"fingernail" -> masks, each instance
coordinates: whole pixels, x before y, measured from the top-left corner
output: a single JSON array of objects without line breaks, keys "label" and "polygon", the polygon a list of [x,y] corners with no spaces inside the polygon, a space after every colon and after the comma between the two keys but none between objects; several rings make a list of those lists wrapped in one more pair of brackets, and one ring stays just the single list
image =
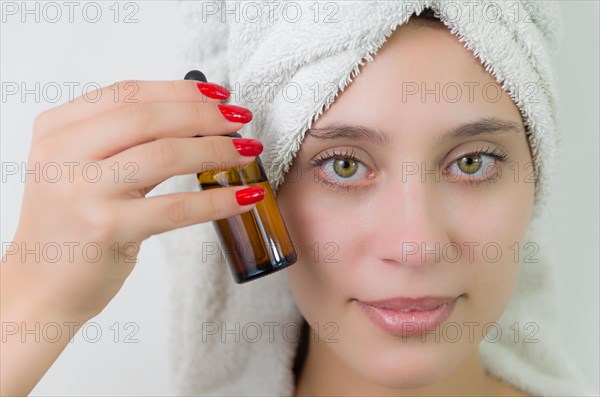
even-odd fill
[{"label": "fingernail", "polygon": [[262,187],[256,186],[258,187],[251,187],[240,190],[235,193],[237,201],[239,205],[248,205],[253,204],[263,199],[265,195],[265,191]]},{"label": "fingernail", "polygon": [[219,104],[218,106],[220,111],[226,119],[232,122],[247,123],[252,120],[252,112],[245,108],[239,106],[231,105]]},{"label": "fingernail", "polygon": [[225,88],[219,85],[213,83],[203,82],[196,82],[197,86],[200,91],[204,95],[209,98],[223,100],[229,98],[230,92]]},{"label": "fingernail", "polygon": [[240,155],[245,156],[258,156],[263,150],[263,145],[259,140],[242,138],[232,138],[233,143]]}]

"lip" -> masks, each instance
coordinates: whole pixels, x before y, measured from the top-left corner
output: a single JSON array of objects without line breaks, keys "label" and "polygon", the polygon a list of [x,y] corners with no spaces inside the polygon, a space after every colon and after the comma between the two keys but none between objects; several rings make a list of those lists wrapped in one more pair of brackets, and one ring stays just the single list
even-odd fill
[{"label": "lip", "polygon": [[384,300],[369,302],[356,300],[359,306],[369,319],[385,331],[396,336],[414,336],[433,331],[451,315],[457,297],[450,297],[428,296],[419,298],[408,298],[402,297]]}]

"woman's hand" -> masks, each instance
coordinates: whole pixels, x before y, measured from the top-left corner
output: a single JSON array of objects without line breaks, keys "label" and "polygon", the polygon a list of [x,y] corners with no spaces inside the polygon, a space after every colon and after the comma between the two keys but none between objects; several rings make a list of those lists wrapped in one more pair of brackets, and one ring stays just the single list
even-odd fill
[{"label": "woman's hand", "polygon": [[[194,192],[184,192],[146,198],[146,194],[161,182],[174,175],[193,174],[216,166],[227,168],[252,162],[262,149],[260,142],[223,136],[235,132],[251,119],[251,112],[242,108],[218,103],[228,95],[225,90],[209,83],[183,81],[124,81],[44,112],[36,118],[27,169],[39,171],[27,174],[19,223],[12,243],[7,247],[1,268],[2,282],[2,321],[29,323],[35,319],[85,322],[102,311],[119,290],[134,267],[141,242],[150,236],[185,226],[224,218],[250,210],[263,197],[257,189],[246,190],[242,187],[230,187]],[[3,340],[3,366],[15,367],[22,358],[15,350],[7,351]],[[3,369],[2,383],[10,382]],[[94,103],[85,98],[100,98]]]}]

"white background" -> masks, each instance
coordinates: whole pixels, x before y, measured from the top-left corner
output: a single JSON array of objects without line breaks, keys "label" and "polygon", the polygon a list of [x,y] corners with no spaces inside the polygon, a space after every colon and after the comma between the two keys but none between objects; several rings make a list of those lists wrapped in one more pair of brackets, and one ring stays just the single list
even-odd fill
[{"label": "white background", "polygon": [[[30,89],[37,82],[48,91],[38,99],[29,94],[23,101],[19,95],[3,97],[1,105],[1,162],[26,162],[30,144],[32,123],[37,113],[69,100],[69,89],[64,83],[80,83],[74,88],[75,96],[81,95],[83,86],[88,82],[105,86],[124,79],[168,80],[182,78],[186,71],[180,62],[180,49],[185,41],[177,3],[164,1],[135,1],[136,8],[126,7],[124,1],[117,5],[120,12],[115,24],[114,1],[99,2],[103,14],[98,23],[85,22],[80,7],[75,9],[74,23],[69,23],[67,11],[57,23],[35,22],[33,15],[22,22],[20,16],[4,16],[1,29],[1,77],[4,95],[9,83],[25,84]],[[561,3],[566,31],[556,62],[562,106],[563,148],[557,163],[557,181],[547,218],[546,248],[555,255],[558,275],[560,311],[562,318],[562,340],[598,394],[599,383],[599,204],[598,188],[599,180],[599,52],[599,7],[596,1]],[[167,271],[172,266],[161,246],[152,238],[144,242],[137,266],[121,291],[87,330],[87,341],[79,333],[34,390],[32,395],[169,395],[167,328]],[[16,229],[23,187],[18,178],[13,177],[2,183],[1,202],[1,242],[10,242]],[[48,103],[57,93],[48,83],[62,86],[61,98],[55,103]],[[103,332],[97,343],[91,343],[98,328]],[[129,13],[139,22],[123,23]],[[137,343],[125,343],[127,334],[136,339]],[[135,323],[137,328],[126,328],[128,323]]]}]

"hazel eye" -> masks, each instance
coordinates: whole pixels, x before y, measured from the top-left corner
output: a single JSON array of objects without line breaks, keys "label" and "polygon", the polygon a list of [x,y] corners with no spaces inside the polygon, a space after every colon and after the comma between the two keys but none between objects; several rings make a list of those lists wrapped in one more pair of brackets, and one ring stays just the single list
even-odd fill
[{"label": "hazel eye", "polygon": [[340,190],[346,192],[358,190],[370,184],[367,182],[375,177],[375,170],[369,166],[369,155],[363,149],[351,147],[352,148],[332,149],[321,153],[308,162],[309,167],[315,170],[315,182],[319,182],[326,187],[338,191]]},{"label": "hazel eye", "polygon": [[324,178],[330,180],[335,183],[344,183],[358,181],[369,177],[369,168],[356,159],[350,157],[338,156],[321,160],[321,164],[319,166],[324,174]]},{"label": "hazel eye", "polygon": [[352,176],[357,172],[358,168],[358,163],[351,159],[336,159],[333,163],[333,171],[338,175],[344,178],[348,178]]},{"label": "hazel eye", "polygon": [[482,156],[478,154],[471,155],[465,156],[458,160],[457,164],[460,170],[467,174],[473,174],[477,172],[482,166]]},{"label": "hazel eye", "polygon": [[461,177],[466,177],[474,181],[477,180],[484,180],[492,178],[496,172],[495,170],[498,159],[493,155],[481,153],[477,153],[473,154],[468,154],[453,162],[449,168],[449,173]]}]

